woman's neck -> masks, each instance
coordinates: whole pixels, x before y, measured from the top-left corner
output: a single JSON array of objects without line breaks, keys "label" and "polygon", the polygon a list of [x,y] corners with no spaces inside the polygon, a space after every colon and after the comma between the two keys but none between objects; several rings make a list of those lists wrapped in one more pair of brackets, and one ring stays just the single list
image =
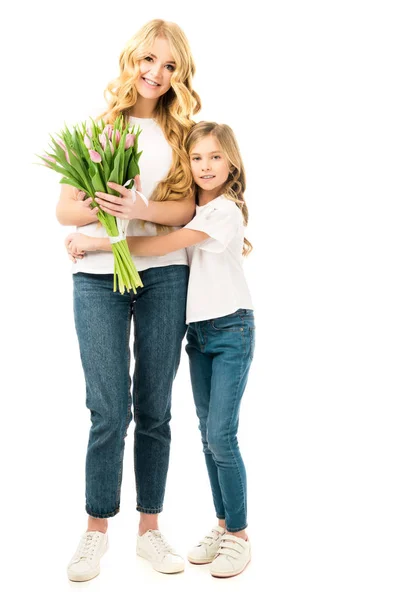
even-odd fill
[{"label": "woman's neck", "polygon": [[133,116],[139,118],[153,118],[154,114],[158,101],[158,99],[151,99],[143,98],[142,96],[138,95],[136,103],[131,108],[129,112],[129,116]]}]

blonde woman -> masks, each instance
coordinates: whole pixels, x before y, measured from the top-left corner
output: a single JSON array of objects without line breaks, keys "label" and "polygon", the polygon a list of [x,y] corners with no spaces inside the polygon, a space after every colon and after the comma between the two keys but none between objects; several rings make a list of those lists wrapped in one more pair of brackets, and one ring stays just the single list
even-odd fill
[{"label": "blonde woman", "polygon": [[[167,255],[189,246],[190,270],[187,304],[187,343],[193,392],[216,515],[218,521],[207,535],[188,554],[189,561],[195,564],[210,563],[210,573],[216,577],[230,577],[240,574],[251,560],[250,545],[247,534],[247,496],[246,473],[237,438],[240,404],[246,385],[255,345],[255,327],[252,301],[242,268],[242,257],[253,249],[244,236],[244,229],[248,221],[248,209],[244,199],[245,174],[238,146],[232,130],[226,125],[202,122],[193,127],[186,141],[186,148],[192,172],[197,199],[196,216],[181,230],[156,238],[128,238],[129,248],[138,256]],[[66,244],[70,251],[78,253],[102,250],[111,252],[111,245],[107,239],[101,240],[78,234],[67,236]]]},{"label": "blonde woman", "polygon": [[[186,330],[185,313],[189,269],[186,249],[180,248],[167,256],[133,257],[144,285],[136,295],[113,293],[113,255],[102,251],[84,255],[70,251],[74,272],[74,315],[86,385],[86,403],[91,413],[91,425],[86,460],[86,507],[88,526],[68,567],[68,577],[74,581],[86,581],[99,574],[101,558],[108,547],[107,519],[119,513],[124,444],[133,409],[135,424],[134,454],[137,502],[140,519],[137,540],[137,553],[150,561],[155,569],[166,574],[184,570],[184,561],[171,547],[158,529],[158,514],[162,511],[170,451],[171,388],[179,365],[182,341]],[[168,226],[174,230],[180,228],[192,218],[195,208],[190,169],[184,160],[184,140],[193,122],[191,117],[200,110],[200,99],[191,86],[195,68],[186,36],[176,24],[154,19],[141,28],[125,47],[120,57],[120,76],[107,87],[108,108],[102,116],[111,125],[121,113],[131,122],[141,126],[140,148],[143,152],[140,160],[142,192],[150,200],[148,208],[139,197],[134,205],[131,191],[118,187],[122,195],[117,206],[113,196],[104,193],[101,199],[104,210],[131,220],[127,234],[134,236],[155,236]],[[79,190],[63,184],[57,210],[58,221],[66,225],[76,225],[80,233],[106,240],[106,233],[97,221],[96,212],[90,209],[90,199],[83,200]],[[135,366],[131,393],[129,336],[133,320]]]}]

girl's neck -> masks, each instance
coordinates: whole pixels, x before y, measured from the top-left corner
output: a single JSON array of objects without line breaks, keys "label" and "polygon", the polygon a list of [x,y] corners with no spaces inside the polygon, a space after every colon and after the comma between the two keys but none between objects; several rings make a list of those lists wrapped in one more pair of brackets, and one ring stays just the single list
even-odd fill
[{"label": "girl's neck", "polygon": [[137,100],[135,104],[131,108],[129,112],[129,116],[133,116],[139,118],[153,118],[158,101],[158,99],[153,99],[155,100],[144,98],[138,94]]},{"label": "girl's neck", "polygon": [[222,186],[221,186],[215,190],[209,190],[211,191],[206,190],[198,189],[198,194],[197,196],[198,202],[197,202],[199,206],[203,206],[208,203],[212,201],[221,195]]}]

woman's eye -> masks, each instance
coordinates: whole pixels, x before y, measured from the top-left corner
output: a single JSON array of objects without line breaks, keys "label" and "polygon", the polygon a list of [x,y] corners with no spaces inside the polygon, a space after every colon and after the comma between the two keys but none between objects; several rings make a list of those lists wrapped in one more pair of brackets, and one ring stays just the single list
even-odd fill
[{"label": "woman's eye", "polygon": [[170,65],[166,65],[166,67],[169,71],[173,72],[175,69],[175,67],[174,66],[169,64]]},{"label": "woman's eye", "polygon": [[199,159],[199,157],[193,157],[192,160],[194,161],[198,161]]},{"label": "woman's eye", "polygon": [[214,155],[213,159],[214,158],[219,159],[222,158],[218,155]]},{"label": "woman's eye", "polygon": [[149,62],[153,60],[152,57],[148,56],[143,60],[149,61]]}]

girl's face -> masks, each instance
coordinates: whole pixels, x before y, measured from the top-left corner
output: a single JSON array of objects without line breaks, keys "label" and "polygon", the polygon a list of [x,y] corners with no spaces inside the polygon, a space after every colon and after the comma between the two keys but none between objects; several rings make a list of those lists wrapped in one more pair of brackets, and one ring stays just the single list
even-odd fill
[{"label": "girl's face", "polygon": [[201,189],[209,191],[216,191],[224,185],[229,175],[229,164],[226,158],[222,152],[221,147],[218,141],[214,136],[210,134],[196,143],[192,148],[190,152],[190,161],[193,177],[195,182]]},{"label": "girl's face", "polygon": [[157,99],[167,92],[171,86],[171,78],[172,74],[176,68],[176,64],[172,58],[169,42],[163,38],[157,38],[150,49],[148,56],[140,61],[140,74],[138,79],[136,80],[135,85],[139,95],[147,99]]}]

